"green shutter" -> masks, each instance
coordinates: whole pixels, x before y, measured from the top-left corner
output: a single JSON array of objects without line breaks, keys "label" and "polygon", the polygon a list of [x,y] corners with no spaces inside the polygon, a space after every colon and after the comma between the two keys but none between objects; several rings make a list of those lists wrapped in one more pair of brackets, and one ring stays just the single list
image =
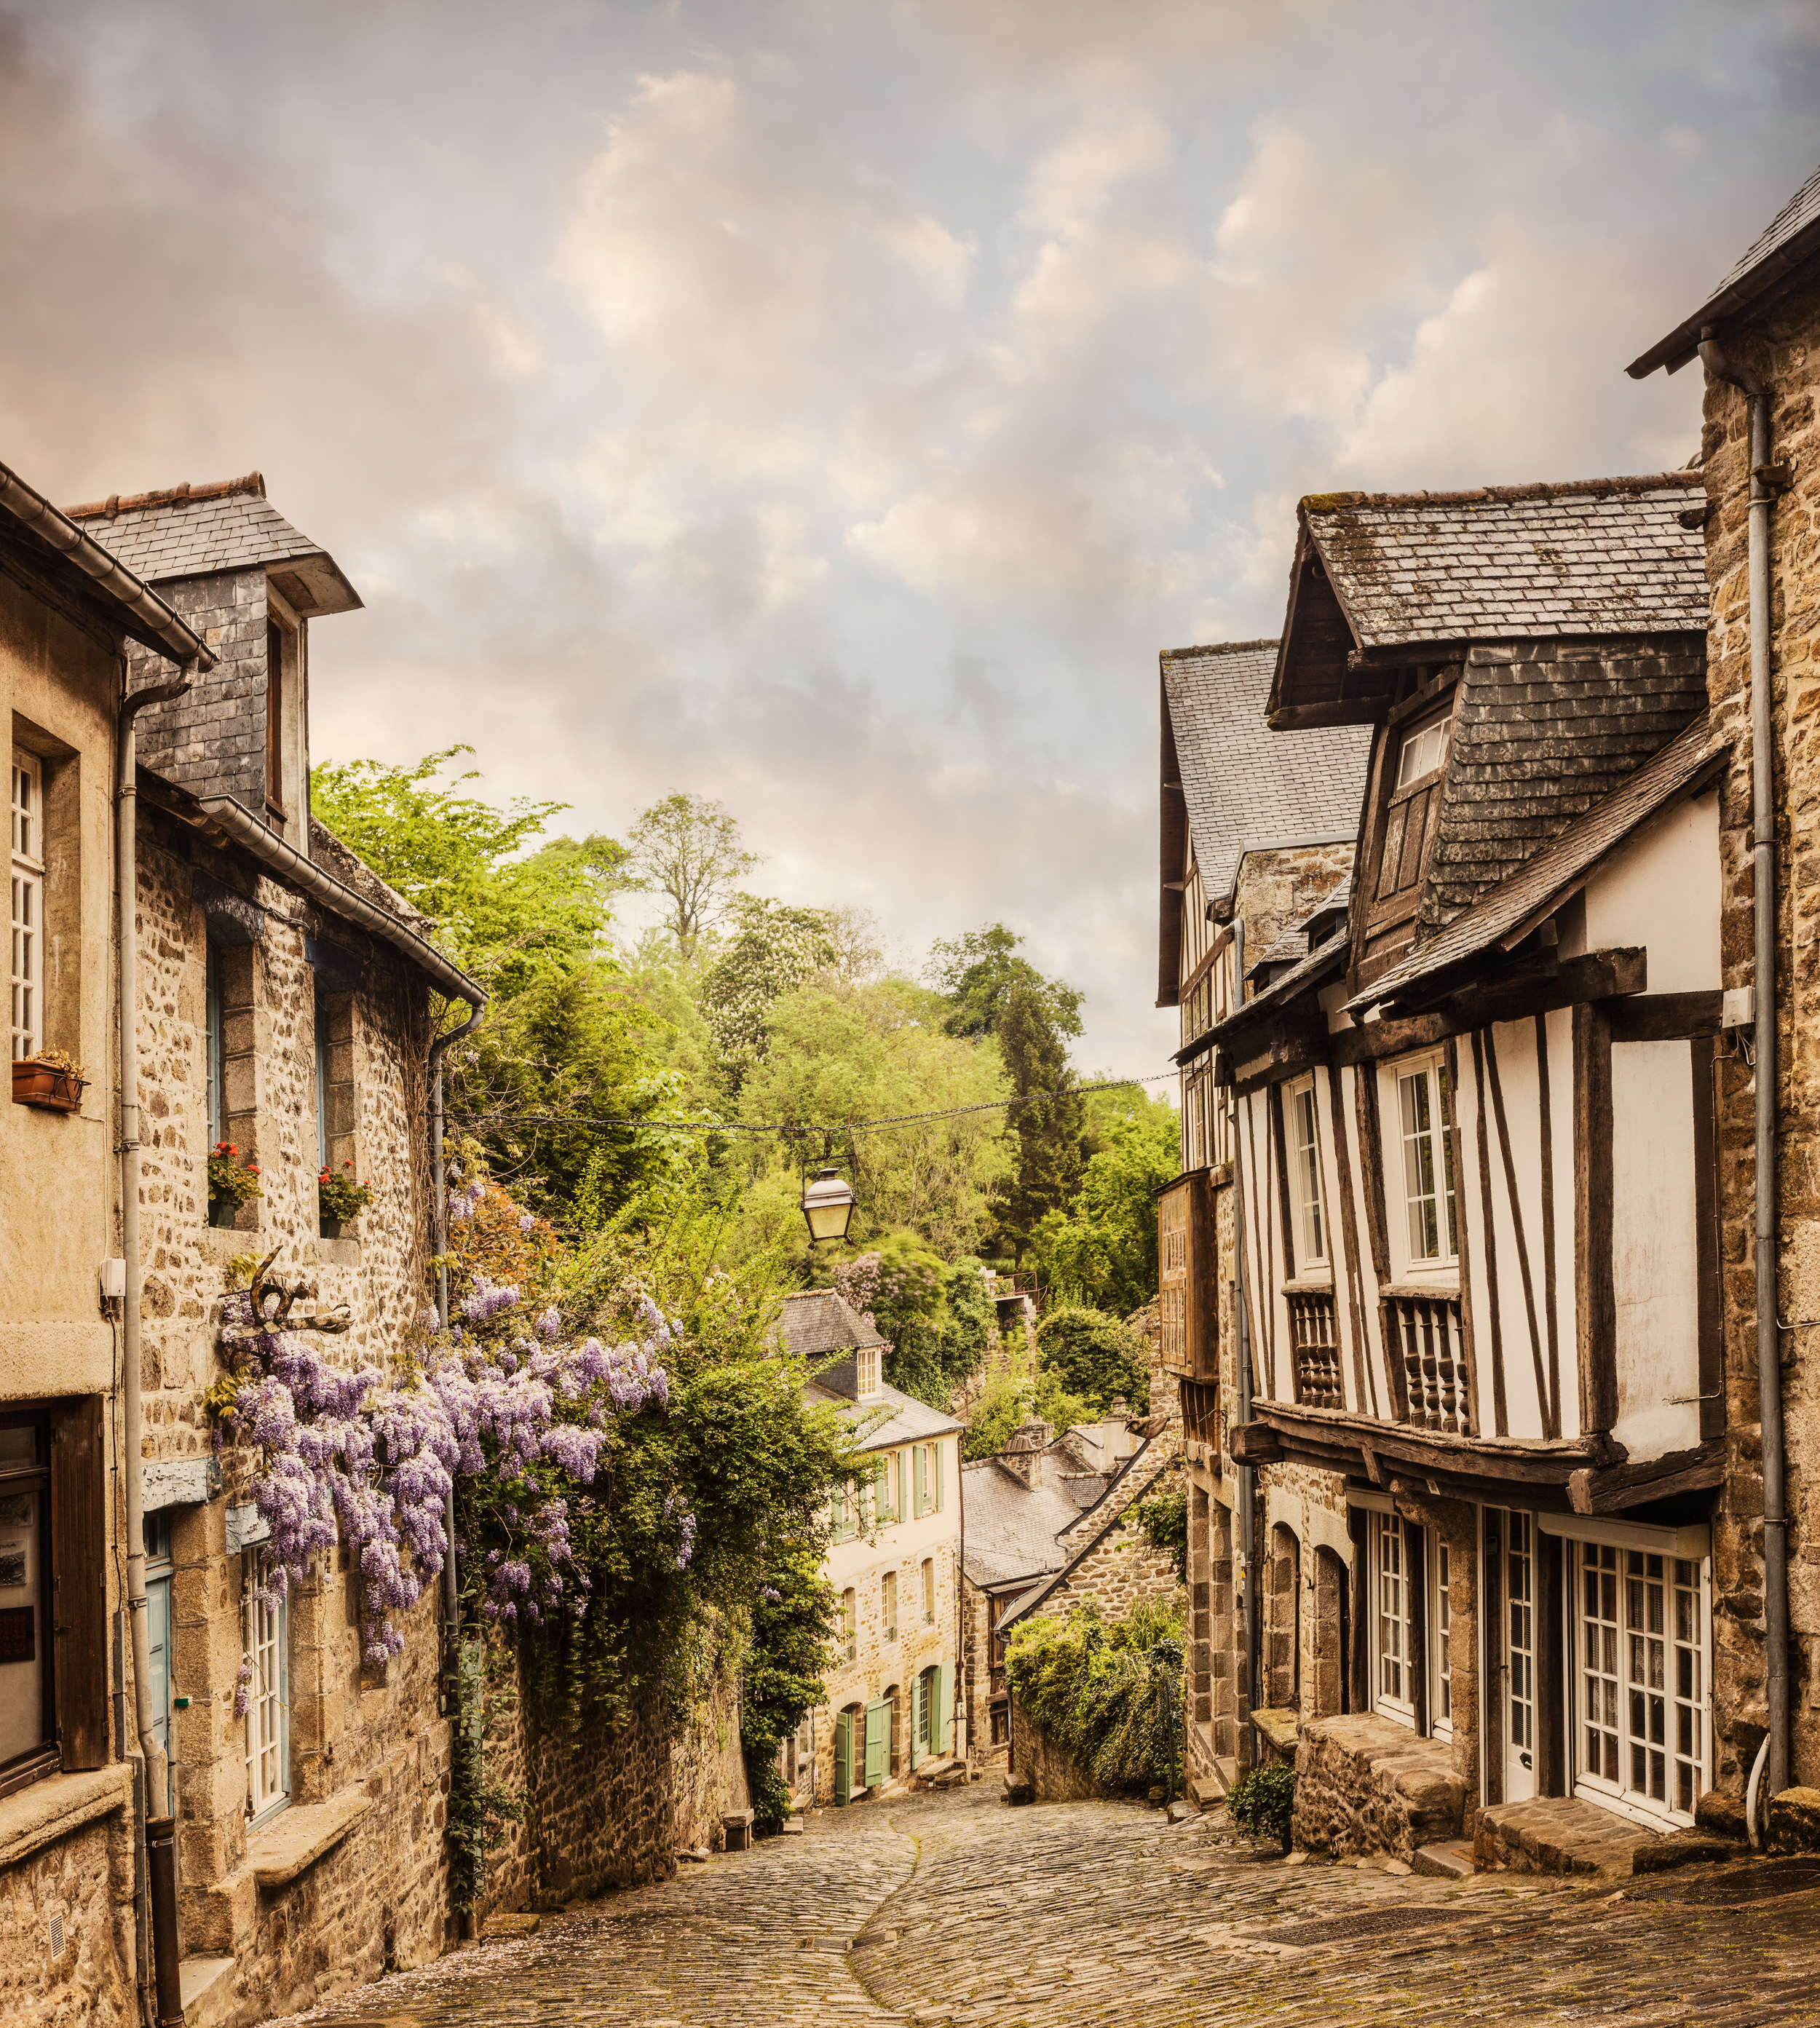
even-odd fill
[{"label": "green shutter", "polygon": [[953,1749],[955,1691],[954,1668],[951,1663],[945,1662],[941,1665],[939,1684],[939,1730],[936,1745],[938,1752],[948,1754]]},{"label": "green shutter", "polygon": [[834,1785],[834,1802],[844,1806],[851,1800],[853,1746],[852,1713],[843,1711],[836,1715],[834,1737],[835,1757]]},{"label": "green shutter", "polygon": [[934,1478],[933,1509],[938,1513],[944,1510],[944,1483],[943,1456],[945,1444],[938,1440],[934,1447]]},{"label": "green shutter", "polygon": [[866,1707],[864,1769],[865,1786],[871,1789],[884,1781],[888,1765],[889,1704],[878,1700]]},{"label": "green shutter", "polygon": [[916,1513],[919,1519],[928,1512],[930,1490],[927,1466],[927,1450],[924,1445],[919,1444],[913,1448],[916,1476]]}]

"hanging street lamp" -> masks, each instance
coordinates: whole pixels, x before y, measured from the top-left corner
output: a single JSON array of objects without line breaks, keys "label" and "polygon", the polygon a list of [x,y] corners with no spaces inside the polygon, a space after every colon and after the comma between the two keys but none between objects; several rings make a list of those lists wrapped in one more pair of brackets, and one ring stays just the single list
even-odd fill
[{"label": "hanging street lamp", "polygon": [[801,1206],[808,1227],[812,1245],[825,1241],[840,1242],[846,1238],[857,1200],[853,1188],[833,1166],[823,1167],[812,1180],[805,1176]]}]

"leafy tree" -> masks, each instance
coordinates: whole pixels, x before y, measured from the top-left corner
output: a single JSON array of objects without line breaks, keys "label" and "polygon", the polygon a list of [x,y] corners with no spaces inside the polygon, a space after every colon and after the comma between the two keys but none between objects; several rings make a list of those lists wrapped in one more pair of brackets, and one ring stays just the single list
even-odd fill
[{"label": "leafy tree", "polygon": [[998,1034],[1012,994],[1020,988],[1035,994],[1055,1030],[1074,1038],[1082,1034],[1079,1008],[1084,995],[1059,980],[1047,979],[1015,952],[1023,939],[1000,923],[993,923],[952,940],[938,940],[932,947],[926,971],[938,993],[949,1003],[948,1021],[950,1033],[972,1036]]},{"label": "leafy tree", "polygon": [[1150,1372],[1149,1339],[1141,1330],[1103,1312],[1072,1307],[1049,1311],[1038,1326],[1037,1335],[1039,1360],[1058,1375],[1066,1386],[1093,1403],[1095,1414],[1104,1413],[1115,1397],[1123,1397],[1136,1412],[1148,1404]]},{"label": "leafy tree", "polygon": [[615,893],[626,885],[626,852],[616,841],[596,835],[579,841],[561,837],[530,849],[565,804],[519,797],[501,809],[460,790],[482,776],[472,769],[439,785],[435,779],[470,747],[456,744],[405,768],[368,760],[320,764],[311,772],[313,814],[408,902],[431,919],[438,942],[493,992],[509,998],[535,979],[568,971],[602,952]]},{"label": "leafy tree", "polygon": [[838,953],[833,920],[825,911],[789,906],[742,893],[731,904],[735,927],[701,982],[700,1011],[721,1053],[723,1075],[734,1091],[767,1049],[769,1016],[778,1000],[834,964]]},{"label": "leafy tree", "polygon": [[1080,1179],[1082,1103],[1069,1069],[1062,1034],[1049,1001],[1037,989],[1022,983],[1012,986],[998,1018],[997,1038],[1018,1102],[1012,1113],[1011,1134],[1015,1146],[1015,1173],[999,1193],[997,1222],[1020,1262],[1032,1235],[1046,1214],[1062,1208],[1075,1195]]},{"label": "leafy tree", "polygon": [[1105,1621],[1091,1610],[1028,1619],[1015,1629],[1006,1659],[1007,1678],[1019,1707],[1086,1773],[1109,1786],[1142,1788],[1160,1782],[1172,1793],[1180,1779],[1181,1678],[1186,1652],[1184,1623],[1178,1613],[1145,1602],[1123,1620]]},{"label": "leafy tree", "polygon": [[859,1312],[872,1321],[891,1347],[884,1362],[889,1383],[931,1405],[946,1408],[956,1385],[977,1367],[986,1350],[993,1312],[980,1263],[970,1256],[948,1265],[913,1232],[890,1234],[879,1247],[834,1268],[834,1286]]},{"label": "leafy tree", "polygon": [[823,1575],[816,1546],[800,1540],[773,1560],[751,1608],[752,1644],[743,1667],[741,1731],[750,1793],[759,1827],[774,1830],[789,1815],[792,1798],[777,1765],[780,1750],[808,1711],[825,1697],[824,1675],[834,1660],[830,1638],[837,1598]]},{"label": "leafy tree", "polygon": [[[906,983],[888,979],[876,985],[845,987],[830,980],[800,987],[777,1001],[768,1017],[766,1050],[743,1086],[741,1112],[746,1119],[782,1123],[800,1133],[790,1153],[759,1158],[774,1171],[786,1163],[793,1186],[799,1163],[823,1153],[823,1130],[854,1121],[992,1106],[1006,1096],[1006,1083],[996,1049],[952,1038],[922,1019],[927,997]],[[846,1162],[859,1202],[850,1239],[861,1249],[885,1233],[913,1231],[943,1260],[976,1252],[992,1214],[991,1193],[1010,1170],[999,1114],[989,1108],[868,1133],[834,1150]]]},{"label": "leafy tree", "polygon": [[1101,1411],[1096,1403],[1083,1396],[1071,1393],[1056,1368],[1040,1364],[1034,1377],[1004,1370],[994,1375],[974,1403],[962,1443],[964,1456],[969,1460],[1000,1454],[1020,1427],[1034,1421],[1045,1422],[1059,1435],[1071,1427],[1097,1420]]},{"label": "leafy tree", "polygon": [[1103,1147],[1086,1162],[1079,1190],[1067,1210],[1047,1212],[1030,1237],[1030,1251],[1052,1297],[1128,1314],[1156,1294],[1158,1285],[1156,1190],[1177,1175],[1179,1167],[1179,1121],[1171,1105],[1127,1090],[1123,1110],[1103,1131]]},{"label": "leafy tree", "polygon": [[744,848],[737,822],[718,801],[674,790],[637,816],[630,833],[631,863],[639,887],[664,896],[668,905],[666,923],[683,957],[692,955],[701,937],[720,919],[739,881],[760,864],[759,856]]}]

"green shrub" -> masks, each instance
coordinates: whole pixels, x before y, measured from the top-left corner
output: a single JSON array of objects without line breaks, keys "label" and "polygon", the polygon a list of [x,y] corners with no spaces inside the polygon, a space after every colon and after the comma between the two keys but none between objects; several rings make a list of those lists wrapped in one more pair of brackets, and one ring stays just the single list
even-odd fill
[{"label": "green shrub", "polygon": [[1289,1845],[1297,1774],[1293,1763],[1279,1762],[1252,1768],[1235,1782],[1227,1798],[1228,1813],[1235,1826],[1254,1837],[1276,1837],[1286,1851]]},{"label": "green shrub", "polygon": [[1149,1342],[1142,1331],[1107,1313],[1089,1308],[1063,1308],[1048,1312],[1038,1326],[1036,1341],[1041,1364],[1056,1375],[1067,1391],[1091,1401],[1096,1413],[1104,1413],[1115,1397],[1123,1396],[1134,1414],[1144,1412],[1149,1404]]},{"label": "green shrub", "polygon": [[1174,1561],[1178,1581],[1186,1585],[1187,1579],[1187,1495],[1185,1489],[1160,1493],[1135,1504],[1130,1511],[1151,1547],[1169,1552]]},{"label": "green shrub", "polygon": [[1179,1786],[1184,1628],[1181,1617],[1158,1605],[1145,1604],[1123,1621],[1104,1622],[1090,1608],[1060,1618],[1038,1618],[1016,1629],[1006,1659],[1007,1681],[1020,1708],[1084,1773],[1110,1788],[1145,1789],[1158,1783],[1173,1791]]}]

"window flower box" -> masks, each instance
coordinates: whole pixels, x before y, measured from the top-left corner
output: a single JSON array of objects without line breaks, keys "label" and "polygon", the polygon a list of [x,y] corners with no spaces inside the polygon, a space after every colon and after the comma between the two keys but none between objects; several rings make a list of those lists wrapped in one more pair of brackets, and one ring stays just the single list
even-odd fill
[{"label": "window flower box", "polygon": [[13,1102],[72,1113],[79,1109],[86,1082],[80,1067],[66,1060],[57,1061],[39,1057],[12,1062]]}]

